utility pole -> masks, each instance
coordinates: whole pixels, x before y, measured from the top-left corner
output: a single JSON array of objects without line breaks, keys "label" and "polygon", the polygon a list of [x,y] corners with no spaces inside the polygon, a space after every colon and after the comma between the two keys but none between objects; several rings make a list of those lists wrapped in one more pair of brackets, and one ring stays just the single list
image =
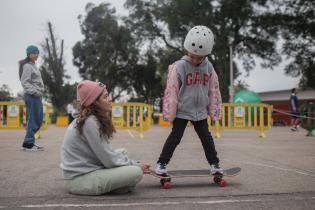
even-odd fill
[{"label": "utility pole", "polygon": [[229,97],[229,102],[233,103],[234,90],[234,86],[233,69],[233,50],[232,45],[233,41],[232,38],[229,38],[229,49],[230,65],[230,80],[229,93],[230,99]]}]

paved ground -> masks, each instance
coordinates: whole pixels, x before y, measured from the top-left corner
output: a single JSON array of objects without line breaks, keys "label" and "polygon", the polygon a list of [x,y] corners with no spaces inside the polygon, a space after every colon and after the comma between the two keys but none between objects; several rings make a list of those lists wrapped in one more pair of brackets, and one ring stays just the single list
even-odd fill
[{"label": "paved ground", "polygon": [[[173,188],[169,190],[161,189],[158,179],[152,176],[146,175],[133,193],[126,195],[86,196],[77,196],[68,194],[64,189],[61,173],[58,167],[59,161],[59,149],[66,129],[50,126],[48,130],[41,133],[39,143],[47,149],[43,152],[32,153],[21,151],[20,147],[25,131],[0,131],[0,208],[9,209],[144,209],[273,209],[314,209],[315,203],[315,137],[305,137],[305,131],[290,132],[288,128],[273,128],[266,133],[267,138],[263,139],[258,138],[258,132],[253,130],[239,131],[226,131],[222,133],[222,138],[215,140],[222,166],[226,168],[239,166],[243,169],[239,176],[227,179],[229,185],[225,188],[220,188],[206,178],[195,179],[191,178],[173,180]],[[146,132],[144,139],[138,139],[136,131],[119,130],[112,143],[115,148],[124,147],[128,149],[131,157],[148,162],[153,166],[160,152],[164,142],[170,130],[155,126]],[[208,168],[201,145],[192,127],[188,127],[181,143],[177,149],[168,169],[195,169]]]}]

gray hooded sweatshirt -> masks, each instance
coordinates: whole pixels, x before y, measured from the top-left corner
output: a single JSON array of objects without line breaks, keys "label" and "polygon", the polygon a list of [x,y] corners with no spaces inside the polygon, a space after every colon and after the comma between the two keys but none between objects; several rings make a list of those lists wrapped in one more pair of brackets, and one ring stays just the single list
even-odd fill
[{"label": "gray hooded sweatshirt", "polygon": [[23,70],[21,77],[21,83],[24,90],[24,94],[28,94],[38,96],[42,96],[44,92],[44,86],[40,71],[38,69],[34,63],[30,62],[25,64],[24,63]]},{"label": "gray hooded sweatshirt", "polygon": [[188,56],[184,56],[183,58],[176,63],[177,72],[180,77],[181,84],[179,89],[178,98],[178,102],[177,117],[179,118],[196,121],[202,120],[207,118],[208,114],[206,108],[209,103],[208,92],[208,86],[204,83],[205,77],[209,77],[209,76],[214,69],[206,57],[202,63],[197,66],[190,62]]},{"label": "gray hooded sweatshirt", "polygon": [[91,115],[86,119],[81,136],[76,127],[76,118],[68,127],[65,134],[63,143],[60,150],[61,158],[61,162],[60,166],[63,171],[64,179],[72,179],[77,176],[85,174],[96,170],[116,167],[130,165],[140,165],[138,161],[133,160],[129,159],[127,155],[112,148],[109,142],[108,138],[100,135],[98,122],[95,116]]}]

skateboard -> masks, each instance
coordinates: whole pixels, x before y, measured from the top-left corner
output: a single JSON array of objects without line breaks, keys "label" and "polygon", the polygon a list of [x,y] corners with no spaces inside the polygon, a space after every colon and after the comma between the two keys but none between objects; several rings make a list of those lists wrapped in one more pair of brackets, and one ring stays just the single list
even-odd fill
[{"label": "skateboard", "polygon": [[168,171],[168,173],[164,175],[158,175],[152,170],[147,171],[146,174],[149,174],[155,177],[160,179],[161,184],[164,189],[168,189],[172,188],[172,184],[171,179],[190,177],[209,177],[213,178],[214,183],[219,185],[221,187],[226,187],[227,183],[225,179],[222,178],[225,177],[232,177],[237,175],[240,173],[241,169],[240,167],[233,167],[235,168],[224,169],[223,174],[219,173],[215,174],[211,174],[209,169],[207,170],[178,170]]}]

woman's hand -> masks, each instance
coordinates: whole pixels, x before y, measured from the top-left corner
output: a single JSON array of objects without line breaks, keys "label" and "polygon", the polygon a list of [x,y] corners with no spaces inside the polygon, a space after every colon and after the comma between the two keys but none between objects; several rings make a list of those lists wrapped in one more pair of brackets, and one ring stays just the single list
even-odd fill
[{"label": "woman's hand", "polygon": [[141,168],[143,172],[144,173],[146,173],[150,172],[150,168],[151,166],[150,165],[145,163],[141,163]]}]

